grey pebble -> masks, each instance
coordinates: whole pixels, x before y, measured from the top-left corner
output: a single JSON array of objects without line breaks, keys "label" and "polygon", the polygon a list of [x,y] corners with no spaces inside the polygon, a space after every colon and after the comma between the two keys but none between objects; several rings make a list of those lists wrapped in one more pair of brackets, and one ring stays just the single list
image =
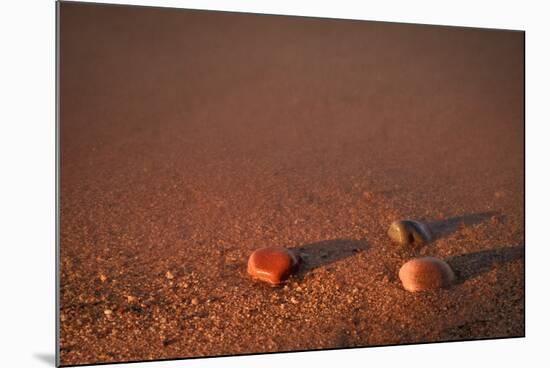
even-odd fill
[{"label": "grey pebble", "polygon": [[398,221],[394,221],[390,226],[387,233],[390,238],[395,242],[401,245],[408,245],[413,244],[417,245],[429,243],[434,238],[428,226],[420,222],[412,220],[400,220]]}]

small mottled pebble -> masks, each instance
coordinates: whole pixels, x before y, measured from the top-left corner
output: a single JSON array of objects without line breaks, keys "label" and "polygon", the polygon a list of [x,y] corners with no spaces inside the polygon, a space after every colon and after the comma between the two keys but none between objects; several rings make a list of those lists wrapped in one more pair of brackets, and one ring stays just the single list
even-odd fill
[{"label": "small mottled pebble", "polygon": [[426,290],[444,288],[448,287],[454,283],[456,277],[450,266],[443,260],[433,257],[422,257],[410,260],[403,265],[399,271],[399,277],[405,290],[412,292],[422,291]]},{"label": "small mottled pebble", "polygon": [[401,220],[399,221],[394,221],[390,226],[387,233],[390,238],[395,242],[401,245],[416,244],[424,244],[430,242],[432,239],[432,235],[430,230],[427,225],[424,224],[417,221],[409,220]]},{"label": "small mottled pebble", "polygon": [[296,271],[299,263],[299,258],[295,253],[283,247],[266,247],[254,251],[249,257],[247,269],[248,273],[254,278],[268,283],[272,285],[278,285],[284,282],[292,273]]},{"label": "small mottled pebble", "polygon": [[362,194],[364,198],[368,200],[373,198],[373,192],[368,191],[364,191]]},{"label": "small mottled pebble", "polygon": [[113,311],[109,309],[105,309],[107,310],[104,310],[104,314],[108,316],[112,315]]},{"label": "small mottled pebble", "polygon": [[193,298],[191,301],[191,304],[194,305],[198,305],[199,302],[197,298]]},{"label": "small mottled pebble", "polygon": [[101,274],[100,273],[99,278],[101,282],[105,282],[107,280],[107,276],[103,274]]},{"label": "small mottled pebble", "polygon": [[138,299],[136,297],[129,295],[127,297],[127,302],[130,303],[134,302]]},{"label": "small mottled pebble", "polygon": [[174,275],[169,271],[167,271],[165,275],[166,278],[170,280],[174,279]]}]

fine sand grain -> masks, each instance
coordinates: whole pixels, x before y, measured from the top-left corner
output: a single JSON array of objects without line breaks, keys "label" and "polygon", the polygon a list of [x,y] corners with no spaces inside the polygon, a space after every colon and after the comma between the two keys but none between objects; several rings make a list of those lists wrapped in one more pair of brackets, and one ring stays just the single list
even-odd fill
[{"label": "fine sand grain", "polygon": [[[517,32],[304,18],[61,3],[60,84],[61,185],[60,332],[61,364],[70,364],[157,359],[517,336],[524,336],[524,278],[523,33]],[[279,245],[298,251],[303,261],[299,271],[284,287],[272,288],[249,278],[246,262],[253,249]],[[458,277],[451,288],[420,293],[405,292],[398,277],[399,268],[410,258],[429,255],[447,261]],[[397,247],[385,233],[392,222],[406,217],[425,222],[433,229],[434,241],[417,248]]]}]

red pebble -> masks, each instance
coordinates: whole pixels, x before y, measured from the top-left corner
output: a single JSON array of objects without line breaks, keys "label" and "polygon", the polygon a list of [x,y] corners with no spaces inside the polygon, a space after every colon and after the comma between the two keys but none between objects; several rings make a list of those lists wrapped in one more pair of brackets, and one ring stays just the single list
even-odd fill
[{"label": "red pebble", "polygon": [[454,272],[446,262],[437,258],[431,257],[422,257],[410,260],[402,266],[399,272],[399,277],[404,287],[407,291],[414,292],[441,288],[445,288],[453,284],[456,278]]},{"label": "red pebble", "polygon": [[266,247],[255,251],[249,256],[247,272],[254,278],[268,283],[272,285],[278,285],[284,282],[292,273],[296,271],[299,263],[299,257],[293,252],[283,247]]}]

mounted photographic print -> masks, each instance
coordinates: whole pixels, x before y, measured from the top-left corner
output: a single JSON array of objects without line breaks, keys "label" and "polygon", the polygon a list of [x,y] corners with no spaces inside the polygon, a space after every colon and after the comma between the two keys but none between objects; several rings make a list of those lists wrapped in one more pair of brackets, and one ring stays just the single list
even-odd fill
[{"label": "mounted photographic print", "polygon": [[524,31],[504,30],[71,2],[57,2],[58,152],[58,363],[63,366],[456,341],[524,336]]}]

